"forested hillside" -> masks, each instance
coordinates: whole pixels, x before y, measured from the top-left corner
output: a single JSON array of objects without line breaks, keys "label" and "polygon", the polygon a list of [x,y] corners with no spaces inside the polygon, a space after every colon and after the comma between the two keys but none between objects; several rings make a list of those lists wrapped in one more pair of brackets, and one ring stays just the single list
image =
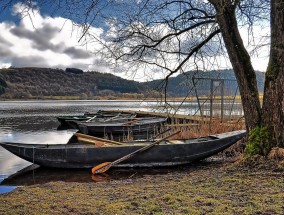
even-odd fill
[{"label": "forested hillside", "polygon": [[[218,70],[220,71],[214,70],[205,72],[203,71],[189,71],[179,75],[175,77],[170,77],[167,84],[167,92],[169,96],[177,96],[181,97],[188,96],[195,96],[197,92],[200,95],[208,95],[209,92],[210,94],[211,80],[214,80],[215,83],[221,80],[224,80],[224,90],[227,95],[235,92],[238,85],[233,71],[232,69],[228,69],[224,70]],[[264,77],[265,73],[260,72],[256,72],[257,79],[259,92],[262,93],[264,86]],[[166,85],[164,80],[155,80],[148,83],[150,87],[155,89],[158,88],[162,88]],[[192,84],[194,79],[195,84],[196,85]]]},{"label": "forested hillside", "polygon": [[[139,99],[160,96],[159,92],[163,92],[165,86],[163,80],[157,80],[142,83],[124,79],[111,74],[95,72],[83,72],[82,70],[69,68],[65,70],[45,68],[10,68],[8,69],[0,69],[0,98],[5,99],[44,99],[48,98],[69,99],[114,99],[119,97]],[[169,78],[167,92],[169,97],[174,97],[195,96],[197,91],[199,95],[207,95],[210,90],[210,79],[216,80],[225,79],[226,81],[225,93],[230,94],[234,93],[237,86],[234,74],[232,70],[222,70],[220,71],[212,71],[208,72],[198,71],[191,71],[181,74],[176,77]],[[257,77],[259,89],[263,89],[264,77],[264,73],[257,72]],[[193,87],[193,79],[196,83],[196,88]]]},{"label": "forested hillside", "polygon": [[0,80],[2,92],[1,98],[43,98],[51,96],[66,96],[64,97],[76,96],[82,98],[88,98],[96,96],[115,96],[126,93],[135,94],[142,94],[147,91],[143,84],[134,81],[123,79],[114,75],[96,72],[75,73],[71,71],[67,70],[43,68],[11,68],[9,69],[0,69]]}]

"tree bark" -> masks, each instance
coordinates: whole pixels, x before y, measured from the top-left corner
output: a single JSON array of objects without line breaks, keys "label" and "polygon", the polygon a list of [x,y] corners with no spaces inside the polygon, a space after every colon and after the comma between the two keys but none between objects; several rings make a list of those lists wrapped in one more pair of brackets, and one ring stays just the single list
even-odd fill
[{"label": "tree bark", "polygon": [[271,145],[274,146],[280,146],[284,147],[284,0],[271,0],[271,38],[270,57],[268,67],[266,73],[264,93],[263,108],[263,125],[268,129],[270,137]]},{"label": "tree bark", "polygon": [[244,45],[239,32],[236,18],[235,13],[235,5],[229,1],[217,0],[209,0],[214,6],[217,13],[217,19],[230,60],[235,73],[241,95],[244,112],[247,131],[249,131],[257,126],[261,125],[261,108],[258,91],[257,84],[256,75],[251,63],[250,57]]}]

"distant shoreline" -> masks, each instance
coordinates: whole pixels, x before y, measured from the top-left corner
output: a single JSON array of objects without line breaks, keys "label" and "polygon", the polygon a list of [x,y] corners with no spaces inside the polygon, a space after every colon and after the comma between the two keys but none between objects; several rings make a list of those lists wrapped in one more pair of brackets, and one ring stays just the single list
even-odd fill
[{"label": "distant shoreline", "polygon": [[[48,97],[30,98],[25,98],[19,99],[21,98],[10,99],[4,98],[0,98],[0,101],[30,101],[49,100],[61,100],[80,101],[78,100],[85,101],[165,101],[165,99],[166,98],[140,98],[142,99],[136,98],[130,98],[120,97],[114,98],[102,97],[98,99],[88,98],[83,99],[78,96],[66,97],[68,96],[46,96]],[[166,100],[167,101],[195,101],[196,99],[196,97],[190,97],[186,98],[180,97],[168,97]],[[211,100],[208,98],[200,97],[198,98],[204,101],[205,100]],[[226,98],[225,96],[224,100],[232,100],[232,98]],[[221,100],[221,98],[215,97],[214,100]],[[240,101],[241,99],[242,98],[236,97],[235,99]]]}]

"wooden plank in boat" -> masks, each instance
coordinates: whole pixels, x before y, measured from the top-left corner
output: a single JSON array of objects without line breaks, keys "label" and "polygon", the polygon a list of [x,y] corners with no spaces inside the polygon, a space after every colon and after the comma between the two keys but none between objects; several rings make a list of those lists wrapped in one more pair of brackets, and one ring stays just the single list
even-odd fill
[{"label": "wooden plank in boat", "polygon": [[194,126],[198,126],[201,124],[195,123],[187,123],[185,124],[168,124],[165,126],[170,127],[187,127]]},{"label": "wooden plank in boat", "polygon": [[174,144],[180,144],[184,143],[184,141],[178,140],[167,140],[167,143]]}]

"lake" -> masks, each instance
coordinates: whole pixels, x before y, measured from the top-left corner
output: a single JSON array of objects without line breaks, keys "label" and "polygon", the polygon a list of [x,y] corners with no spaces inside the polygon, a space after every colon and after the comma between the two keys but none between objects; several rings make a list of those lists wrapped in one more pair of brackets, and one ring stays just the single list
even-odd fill
[{"label": "lake", "polygon": [[[109,109],[152,111],[157,111],[160,106],[156,101],[100,101],[82,101],[68,101],[70,100],[63,101],[45,100],[43,101],[0,101],[0,141],[6,141],[26,143],[38,143],[45,144],[66,143],[76,130],[57,130],[59,123],[56,117],[63,115],[74,115],[81,114],[85,112],[95,112],[99,110],[111,110]],[[22,169],[30,165],[30,163],[12,154],[1,147],[0,148],[0,181],[1,181]],[[0,194],[14,189],[14,186],[8,186],[0,185]],[[77,171],[77,172],[81,178],[81,172]],[[28,183],[29,179],[25,182]]]},{"label": "lake", "polygon": [[[76,101],[64,100],[46,100],[40,101],[37,100],[33,101],[0,101],[0,142],[8,141],[12,142],[49,144],[62,143],[66,143],[76,130],[57,130],[59,123],[56,117],[66,115],[77,115],[86,112],[95,112],[99,110],[118,110],[165,111],[163,105],[156,101],[130,101],[88,100],[80,100]],[[55,180],[94,180],[90,178],[89,170],[78,170],[71,172],[67,170],[45,170],[41,168],[30,171],[24,175],[22,174],[16,183],[11,176],[15,174],[19,171],[31,165],[32,164],[14,155],[0,147],[0,182],[2,181],[0,188],[0,193],[4,193],[13,190],[16,186],[26,184],[41,183],[40,181],[52,178]],[[183,114],[194,114],[198,107],[196,102],[185,102],[179,109],[178,113]],[[130,171],[124,172],[113,170],[112,177],[126,177],[134,173]],[[171,107],[179,107],[180,102],[171,102]],[[9,185],[6,181],[11,182],[14,186]]]}]

